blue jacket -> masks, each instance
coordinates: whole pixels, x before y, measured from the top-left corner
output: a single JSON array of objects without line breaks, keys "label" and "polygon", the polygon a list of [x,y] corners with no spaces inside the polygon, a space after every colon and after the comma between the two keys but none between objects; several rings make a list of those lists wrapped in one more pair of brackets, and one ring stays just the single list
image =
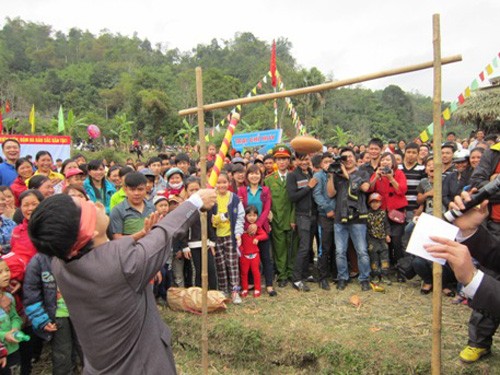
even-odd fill
[{"label": "blue jacket", "polygon": [[335,211],[336,203],[336,198],[330,198],[327,193],[327,188],[328,174],[322,170],[315,173],[313,177],[318,181],[317,185],[314,187],[313,194],[314,201],[316,202],[319,215],[326,217],[327,213],[331,211]]},{"label": "blue jacket", "polygon": [[[112,195],[116,192],[114,185],[110,182],[104,178],[104,183],[105,193],[103,199],[103,203],[106,210],[106,214],[110,214],[110,203]],[[96,202],[97,200],[94,189],[90,182],[90,176],[84,182],[84,188],[86,191],[88,196],[91,201]]]},{"label": "blue jacket", "polygon": [[43,330],[46,324],[52,322],[56,322],[57,299],[57,285],[51,269],[51,262],[52,258],[38,252],[30,261],[26,270],[23,286],[23,302],[26,314],[31,322],[35,333],[43,339],[48,341],[52,339],[52,334]]}]

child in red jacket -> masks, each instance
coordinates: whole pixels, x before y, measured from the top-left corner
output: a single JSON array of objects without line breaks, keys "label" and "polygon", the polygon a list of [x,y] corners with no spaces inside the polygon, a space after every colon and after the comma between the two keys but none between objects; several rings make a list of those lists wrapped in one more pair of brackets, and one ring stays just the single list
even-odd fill
[{"label": "child in red jacket", "polygon": [[[268,235],[262,228],[258,227],[257,231],[254,236],[244,232],[241,238],[241,244],[240,248],[241,252],[240,259],[240,264],[241,284],[242,288],[241,297],[248,297],[248,273],[250,268],[252,272],[255,285],[254,295],[255,299],[261,295],[261,280],[259,266],[260,268],[260,254],[258,245],[259,241],[263,241],[268,239]],[[247,224],[247,226],[256,222],[258,218],[258,208],[250,204],[245,211],[245,217]]]}]

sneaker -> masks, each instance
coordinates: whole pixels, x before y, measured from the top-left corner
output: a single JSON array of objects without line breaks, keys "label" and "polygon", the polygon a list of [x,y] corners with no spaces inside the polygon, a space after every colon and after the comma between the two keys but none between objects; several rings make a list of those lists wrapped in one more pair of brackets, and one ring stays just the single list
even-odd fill
[{"label": "sneaker", "polygon": [[242,300],[238,292],[232,292],[232,303],[235,304],[241,304],[242,302]]},{"label": "sneaker", "polygon": [[313,275],[309,275],[306,279],[307,282],[316,282],[316,280]]},{"label": "sneaker", "polygon": [[491,353],[491,350],[488,348],[480,348],[472,347],[468,345],[461,351],[459,355],[459,359],[464,363],[473,363],[477,361],[483,357]]},{"label": "sneaker", "polygon": [[320,288],[327,291],[330,290],[330,286],[327,280],[326,279],[322,279],[324,280],[321,280],[319,284]]},{"label": "sneaker", "polygon": [[304,292],[309,292],[310,290],[310,288],[305,284],[301,281],[297,281],[292,283],[293,288],[299,291]]},{"label": "sneaker", "polygon": [[368,281],[361,281],[360,286],[361,284],[361,290],[364,291],[368,291],[372,288],[371,287]]},{"label": "sneaker", "polygon": [[339,290],[345,290],[347,286],[347,282],[345,280],[339,279],[336,287],[338,291]]}]

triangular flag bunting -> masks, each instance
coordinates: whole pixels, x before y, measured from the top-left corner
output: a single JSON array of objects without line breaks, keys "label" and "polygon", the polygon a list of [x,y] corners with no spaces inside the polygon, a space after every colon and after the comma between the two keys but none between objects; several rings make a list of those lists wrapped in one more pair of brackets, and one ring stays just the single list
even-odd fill
[{"label": "triangular flag bunting", "polygon": [[252,92],[255,96],[257,92],[257,87],[254,87],[252,90]]},{"label": "triangular flag bunting", "polygon": [[471,93],[470,87],[468,87],[466,88],[464,93],[466,98],[470,97]]},{"label": "triangular flag bunting", "polygon": [[450,105],[450,109],[452,113],[456,111],[458,106],[456,101],[453,101]]},{"label": "triangular flag bunting", "polygon": [[59,110],[58,117],[58,133],[60,133],[64,132],[65,128],[64,119],[64,115],[62,105],[61,105]]},{"label": "triangular flag bunting", "polygon": [[493,72],[493,68],[491,64],[488,64],[486,68],[486,69],[488,76],[492,74]]},{"label": "triangular flag bunting", "polygon": [[465,99],[463,94],[460,94],[458,98],[459,103],[462,104],[465,102]]},{"label": "triangular flag bunting", "polygon": [[450,109],[448,107],[442,114],[444,119],[447,121],[450,119],[451,115]]},{"label": "triangular flag bunting", "polygon": [[479,84],[477,80],[478,79],[474,79],[470,86],[472,90],[477,90],[479,88]]},{"label": "triangular flag bunting", "polygon": [[484,81],[485,77],[484,75],[484,71],[482,71],[479,75],[481,81]]},{"label": "triangular flag bunting", "polygon": [[492,63],[494,67],[494,68],[498,68],[498,57],[495,57],[492,62]]},{"label": "triangular flag bunting", "polygon": [[209,137],[208,133],[205,137],[205,139],[208,143],[209,141]]},{"label": "triangular flag bunting", "polygon": [[34,133],[36,128],[35,117],[35,108],[34,103],[31,110],[31,111],[29,115],[29,122],[31,125],[31,132]]}]

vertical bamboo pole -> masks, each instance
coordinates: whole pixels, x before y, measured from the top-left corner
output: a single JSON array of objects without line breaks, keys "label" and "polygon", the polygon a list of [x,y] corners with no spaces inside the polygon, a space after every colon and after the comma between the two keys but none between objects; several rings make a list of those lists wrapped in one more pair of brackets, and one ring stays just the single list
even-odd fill
[{"label": "vertical bamboo pole", "polygon": [[[433,14],[433,21],[434,79],[433,114],[433,142],[434,164],[434,178],[433,182],[434,186],[433,207],[433,215],[442,219],[442,170],[441,147],[442,140],[441,119],[441,51],[440,28],[440,18],[439,14]],[[433,297],[432,301],[433,307],[432,336],[432,345],[431,370],[433,375],[439,375],[441,372],[441,329],[442,307],[442,266],[434,261],[433,266]]]},{"label": "vertical bamboo pole", "polygon": [[[200,214],[202,238],[202,269],[201,273],[202,285],[202,335],[201,340],[202,362],[202,368],[203,374],[208,374],[208,316],[207,303],[208,281],[208,276],[207,231],[207,212],[201,212]],[[197,112],[199,131],[200,157],[201,179],[201,184],[203,188],[206,186],[206,148],[204,122],[203,95],[202,72],[201,67],[196,67],[196,74],[197,108]]]}]

